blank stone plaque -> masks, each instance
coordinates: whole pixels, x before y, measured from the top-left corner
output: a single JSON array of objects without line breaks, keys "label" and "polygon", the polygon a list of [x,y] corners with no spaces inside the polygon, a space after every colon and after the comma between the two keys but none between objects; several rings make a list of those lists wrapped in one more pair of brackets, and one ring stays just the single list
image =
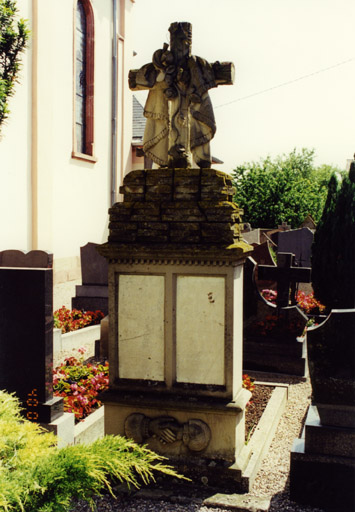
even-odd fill
[{"label": "blank stone plaque", "polygon": [[195,276],[177,276],[176,334],[177,382],[202,384],[225,385],[224,355],[225,335],[225,277]]},{"label": "blank stone plaque", "polygon": [[119,275],[118,323],[119,343],[119,378],[164,381],[164,295],[165,281],[163,276],[139,275]]}]

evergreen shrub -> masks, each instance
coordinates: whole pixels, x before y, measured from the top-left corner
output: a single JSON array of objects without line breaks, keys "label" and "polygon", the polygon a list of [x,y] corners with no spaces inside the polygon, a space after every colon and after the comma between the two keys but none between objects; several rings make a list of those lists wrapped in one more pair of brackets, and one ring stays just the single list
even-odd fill
[{"label": "evergreen shrub", "polygon": [[135,487],[153,480],[155,471],[181,478],[171,467],[164,464],[164,458],[149,450],[145,447],[119,436],[107,436],[87,445],[76,445],[57,449],[55,436],[36,424],[22,418],[18,398],[0,390],[0,512],[68,512],[72,504],[72,497],[88,500],[92,505],[92,496],[101,494],[105,489],[112,493],[112,484],[116,482],[124,482]]},{"label": "evergreen shrub", "polygon": [[334,173],[330,179],[328,187],[328,194],[322,216],[316,230],[312,250],[312,284],[316,298],[325,305],[328,311],[332,309],[346,309],[355,307],[355,178],[354,174],[355,162],[353,162],[349,173],[342,180]]}]

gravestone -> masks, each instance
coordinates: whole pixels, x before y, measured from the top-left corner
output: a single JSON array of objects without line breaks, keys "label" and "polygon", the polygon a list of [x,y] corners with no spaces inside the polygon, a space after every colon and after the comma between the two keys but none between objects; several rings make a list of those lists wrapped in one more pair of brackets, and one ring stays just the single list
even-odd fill
[{"label": "gravestone", "polygon": [[267,241],[264,242],[259,244],[254,243],[250,244],[254,247],[253,254],[253,259],[255,260],[258,265],[270,265],[275,266],[275,264],[270,252],[270,248],[271,242]]},{"label": "gravestone", "polygon": [[[43,263],[47,266],[52,260],[51,256],[45,258],[45,253],[33,251],[27,254],[16,251],[5,251],[0,254],[1,261],[0,276],[0,337],[1,343],[0,358],[0,387],[11,392],[15,392],[25,406],[27,419],[34,419],[40,422],[50,422],[58,417],[63,411],[62,398],[53,398],[52,375],[52,355],[53,351],[52,338],[52,282],[52,268],[23,268],[19,267],[23,262],[36,264]],[[3,267],[11,264],[11,255],[14,255],[16,267]]]},{"label": "gravestone", "polygon": [[355,308],[345,310],[333,310],[327,319],[317,327],[309,328],[308,337],[309,367],[312,386],[312,404],[309,409],[301,438],[294,441],[291,454],[290,495],[294,501],[332,511],[354,512],[355,508],[354,484],[355,480]]},{"label": "gravestone", "polygon": [[[26,254],[19,251],[5,251],[0,254],[0,261],[8,266],[0,266],[0,388],[16,394],[24,408],[24,414],[27,419],[41,424],[53,430],[60,430],[62,437],[68,439],[68,416],[63,414],[63,398],[53,396],[53,272],[51,267],[53,259],[51,254],[40,251],[32,251]],[[24,262],[28,265],[33,264],[34,268],[17,266]],[[16,266],[12,267],[11,254],[14,254]],[[69,418],[69,422],[74,428],[74,418]],[[38,268],[38,264],[43,264],[46,268]]]},{"label": "gravestone", "polygon": [[280,308],[289,306],[291,298],[291,304],[295,304],[296,300],[295,293],[296,289],[295,284],[300,282],[305,283],[309,283],[311,279],[311,268],[300,268],[295,266],[295,258],[294,254],[288,253],[277,252],[277,266],[273,265],[258,265],[258,279],[266,279],[275,280],[277,283],[277,298],[276,302],[278,307]]},{"label": "gravestone", "polygon": [[[244,370],[255,370],[303,376],[306,374],[306,347],[305,340],[302,334],[308,319],[297,306],[282,302],[279,307],[265,300],[260,293],[256,284],[256,273],[262,266],[257,267],[256,263],[250,256],[245,263],[244,282],[244,346],[243,350],[244,356]],[[286,276],[281,268],[281,275],[277,273],[277,267],[265,266],[261,274],[269,275],[269,271],[278,283],[278,293],[281,284],[281,297],[288,297],[289,289],[289,281],[287,286]]]},{"label": "gravestone", "polygon": [[76,296],[72,298],[72,308],[89,311],[101,310],[106,316],[108,312],[108,267],[106,259],[100,255],[97,251],[98,244],[89,243],[80,248],[82,280],[82,285],[76,285]]},{"label": "gravestone", "polygon": [[25,252],[18,250],[5,250],[0,252],[0,267],[11,267],[34,268],[53,268],[53,254],[46,251],[36,250]]},{"label": "gravestone", "polygon": [[[154,54],[153,63],[130,73],[131,86],[142,83],[151,87],[146,106],[147,112],[154,93],[158,94],[157,103],[168,116],[154,127],[165,129],[164,143],[159,149],[162,168],[133,171],[125,176],[121,192],[125,200],[110,208],[109,241],[100,247],[100,252],[109,262],[109,343],[110,387],[102,396],[105,407],[105,433],[127,436],[166,456],[186,475],[211,482],[218,481],[231,482],[235,488],[242,485],[242,468],[238,465],[245,438],[245,408],[251,394],[242,387],[242,294],[243,264],[252,247],[242,241],[240,230],[240,209],[232,202],[234,191],[231,178],[226,174],[207,167],[209,150],[205,144],[194,155],[201,168],[188,168],[191,161],[191,142],[201,126],[194,123],[191,117],[208,105],[207,88],[203,91],[206,68],[211,75],[210,85],[220,83],[221,65],[214,67],[190,56],[191,26],[186,23],[173,23],[170,28],[172,35],[171,52],[165,47]],[[179,131],[178,146],[165,124]],[[183,96],[179,110],[173,91]],[[224,84],[231,68],[230,64],[224,66]],[[172,109],[165,112],[171,92]],[[154,160],[158,154],[157,148],[152,148]],[[174,74],[177,65],[182,66],[178,75]],[[207,130],[205,141],[207,145],[210,134]],[[206,119],[210,122],[212,113],[211,109]],[[200,65],[201,77],[196,75]],[[170,62],[169,69],[163,63]]]},{"label": "gravestone", "polygon": [[305,227],[299,229],[280,232],[278,236],[278,252],[294,253],[295,257],[295,262],[298,267],[311,267],[311,248],[314,236],[312,231],[309,228]]}]

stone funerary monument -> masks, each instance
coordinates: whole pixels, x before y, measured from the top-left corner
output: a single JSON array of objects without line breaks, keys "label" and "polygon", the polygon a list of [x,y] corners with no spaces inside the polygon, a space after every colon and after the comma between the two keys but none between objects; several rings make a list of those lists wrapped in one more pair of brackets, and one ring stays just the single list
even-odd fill
[{"label": "stone funerary monument", "polygon": [[[120,434],[148,444],[150,448],[168,457],[186,473],[193,468],[210,480],[222,477],[235,483],[241,480],[241,469],[238,465],[238,455],[244,445],[245,427],[244,412],[251,393],[242,388],[242,299],[243,263],[253,248],[241,240],[239,225],[241,211],[233,202],[232,180],[226,174],[210,168],[209,142],[215,131],[213,112],[208,93],[209,88],[233,82],[233,65],[229,63],[210,64],[202,58],[191,56],[191,24],[174,22],[170,27],[171,43],[154,53],[152,63],[130,72],[129,79],[132,89],[148,88],[149,92],[145,112],[148,119],[143,149],[162,167],[158,169],[133,171],[126,176],[121,191],[125,199],[110,209],[109,240],[98,249],[109,261],[109,341],[110,389],[104,394],[106,434]],[[192,169],[192,155],[198,167]]]}]

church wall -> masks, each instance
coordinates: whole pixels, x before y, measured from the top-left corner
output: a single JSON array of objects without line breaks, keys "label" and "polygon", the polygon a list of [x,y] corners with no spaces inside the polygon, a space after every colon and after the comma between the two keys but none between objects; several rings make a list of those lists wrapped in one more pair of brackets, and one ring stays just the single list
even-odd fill
[{"label": "church wall", "polygon": [[[95,162],[72,158],[73,142],[73,52],[74,0],[59,3],[55,0],[17,0],[21,15],[29,20],[32,26],[32,15],[37,15],[37,30],[33,30],[31,48],[24,53],[20,84],[16,85],[15,95],[10,104],[11,114],[9,121],[3,129],[4,136],[0,144],[0,234],[0,250],[12,248],[27,250],[37,248],[53,252],[59,281],[80,277],[78,263],[80,248],[88,242],[103,243],[107,238],[108,213],[111,197],[111,121],[112,87],[112,0],[91,0],[95,22],[95,77],[94,150]],[[125,92],[117,112],[120,135],[117,145],[118,188],[122,177],[131,167],[129,156],[131,137],[131,95],[124,74],[128,73],[131,51],[129,29],[127,29],[124,44],[125,57],[121,54],[122,76],[120,86],[124,86]],[[126,25],[128,28],[133,5],[131,0],[126,0]]]},{"label": "church wall", "polygon": [[[0,139],[0,250],[10,248],[26,250],[30,247],[31,233],[30,215],[31,211],[31,190],[30,186],[31,180],[31,159],[30,142],[31,112],[31,47],[22,57],[22,68],[19,74],[19,82],[15,86],[15,95],[9,101],[10,116],[2,125]],[[18,4],[23,18],[30,18],[31,3],[26,0],[19,0]]]}]

